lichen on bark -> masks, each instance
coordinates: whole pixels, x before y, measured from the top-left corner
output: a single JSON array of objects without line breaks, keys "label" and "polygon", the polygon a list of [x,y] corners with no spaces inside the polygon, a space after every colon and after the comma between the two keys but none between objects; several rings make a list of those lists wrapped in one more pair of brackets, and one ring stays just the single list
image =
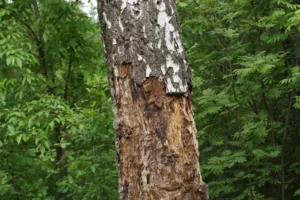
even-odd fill
[{"label": "lichen on bark", "polygon": [[174,0],[116,0],[105,1],[99,0],[99,13],[103,28],[103,37],[106,51],[111,55],[107,55],[112,58],[115,64],[134,63],[134,77],[135,83],[141,85],[144,80],[149,77],[154,77],[164,81],[167,85],[166,92],[171,94],[180,93],[187,93],[189,85],[190,74],[180,34],[180,27],[178,23],[178,16],[176,10],[176,5]]}]

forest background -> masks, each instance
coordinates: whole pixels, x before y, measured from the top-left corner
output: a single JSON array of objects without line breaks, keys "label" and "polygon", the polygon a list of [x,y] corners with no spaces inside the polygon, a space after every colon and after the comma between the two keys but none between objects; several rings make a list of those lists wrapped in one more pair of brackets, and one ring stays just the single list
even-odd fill
[{"label": "forest background", "polygon": [[[81,10],[81,1],[49,0],[0,0],[0,200],[15,200],[91,199],[112,200],[118,197],[115,157],[112,106],[107,79],[105,60],[100,38],[99,22]],[[300,78],[299,55],[300,5],[299,0],[177,0],[185,47],[193,73],[193,95],[195,120],[197,124],[201,167],[203,178],[210,186],[210,199],[290,200],[300,198]]]}]

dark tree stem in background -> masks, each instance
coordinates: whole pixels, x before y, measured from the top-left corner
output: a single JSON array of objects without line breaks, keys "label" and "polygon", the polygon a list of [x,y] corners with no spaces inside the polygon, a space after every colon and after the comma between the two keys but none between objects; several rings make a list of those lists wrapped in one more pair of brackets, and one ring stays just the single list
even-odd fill
[{"label": "dark tree stem in background", "polygon": [[111,91],[114,103],[117,157],[119,177],[119,185],[120,199],[144,200],[149,199],[208,200],[208,189],[201,176],[199,166],[198,142],[196,136],[197,131],[193,117],[191,94],[191,75],[181,38],[181,34],[175,0],[109,0],[98,0],[98,12],[102,30],[102,37],[106,52]]}]

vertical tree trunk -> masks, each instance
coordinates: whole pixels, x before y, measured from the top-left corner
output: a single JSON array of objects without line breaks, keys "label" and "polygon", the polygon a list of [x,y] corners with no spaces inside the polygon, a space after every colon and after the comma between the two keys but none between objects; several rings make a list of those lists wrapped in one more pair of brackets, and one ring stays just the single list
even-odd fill
[{"label": "vertical tree trunk", "polygon": [[98,0],[98,12],[102,30],[102,36],[107,58],[111,91],[114,101],[117,157],[118,166],[120,199],[139,200],[155,199],[176,200],[201,200],[208,199],[208,190],[206,185],[202,180],[199,168],[198,155],[199,157],[195,123],[193,117],[191,95],[191,75],[181,39],[181,34],[176,7],[175,0]]}]

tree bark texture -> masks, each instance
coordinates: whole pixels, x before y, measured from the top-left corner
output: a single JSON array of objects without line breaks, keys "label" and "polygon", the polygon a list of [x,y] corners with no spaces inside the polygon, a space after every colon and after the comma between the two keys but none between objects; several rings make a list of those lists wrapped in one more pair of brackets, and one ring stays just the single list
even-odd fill
[{"label": "tree bark texture", "polygon": [[119,191],[121,200],[203,200],[208,199],[208,189],[201,177],[198,158],[198,145],[196,135],[197,131],[193,117],[191,95],[191,75],[182,42],[175,0],[98,0],[98,12],[101,26],[103,43],[105,48],[107,60],[110,86],[114,104],[118,173],[119,171]]}]

